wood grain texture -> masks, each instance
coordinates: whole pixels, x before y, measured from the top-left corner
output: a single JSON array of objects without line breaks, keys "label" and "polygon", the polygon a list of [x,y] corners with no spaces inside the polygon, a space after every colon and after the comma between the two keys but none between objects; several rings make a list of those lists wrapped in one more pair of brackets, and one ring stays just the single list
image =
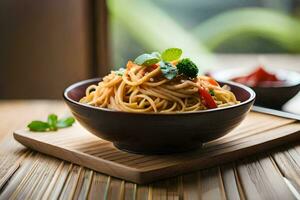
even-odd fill
[{"label": "wood grain texture", "polygon": [[237,199],[235,200],[243,199],[243,191],[240,191],[238,184],[236,181],[236,177],[234,169],[234,165],[232,163],[230,164],[224,165],[221,169],[222,177],[225,193],[227,199]]},{"label": "wood grain texture", "polygon": [[248,198],[257,200],[260,199],[296,199],[285,183],[279,171],[272,161],[269,157],[262,157],[256,161],[247,159],[241,163],[243,164],[237,166],[238,173],[245,193]]},{"label": "wood grain texture", "polygon": [[[46,168],[45,164],[39,169],[39,173],[47,172],[51,172],[50,180],[44,179],[41,176],[36,178],[38,185],[33,181],[28,182],[27,188],[34,187],[41,188],[42,197],[35,199],[78,199],[78,197],[86,195],[87,190],[89,199],[108,199],[109,195],[109,191],[115,191],[120,199],[162,199],[199,199],[204,195],[201,184],[203,180],[207,180],[211,181],[209,188],[218,191],[225,190],[226,199],[255,199],[257,191],[249,192],[253,186],[252,180],[249,182],[241,176],[240,167],[251,165],[254,166],[250,172],[262,170],[254,163],[260,163],[264,159],[273,159],[276,164],[270,172],[269,177],[275,176],[279,180],[285,176],[297,186],[297,180],[299,176],[300,156],[300,147],[298,142],[290,143],[285,146],[267,152],[262,156],[247,157],[247,160],[241,160],[225,165],[219,165],[215,168],[210,168],[214,173],[207,173],[205,169],[146,185],[141,185],[123,180],[119,180],[116,189],[111,189],[113,180],[118,180],[106,175],[94,171],[90,183],[87,181],[83,181],[86,169],[80,166],[55,159],[42,154],[30,151],[12,139],[12,131],[26,126],[31,119],[44,119],[50,111],[62,116],[66,114],[67,109],[62,102],[54,101],[0,101],[0,166],[0,179],[7,176],[6,182],[0,192],[0,199],[9,199],[18,187],[25,187],[20,183],[26,180],[33,180],[34,173],[32,172],[42,160],[48,160],[48,163],[52,163],[53,168]],[[263,179],[255,178],[255,174],[247,172],[251,179],[256,180],[255,184],[262,184],[269,185],[274,191],[275,199],[287,199],[281,196],[277,182],[273,182],[272,178]],[[87,151],[91,150],[99,144],[92,138],[83,142],[78,138],[74,137],[74,140],[68,144],[55,140],[71,148],[73,146],[84,149],[85,146],[91,146]],[[111,154],[113,160],[124,163],[128,162],[133,163],[139,161],[147,161],[146,158],[140,155],[130,155],[130,159],[125,157],[121,159],[123,154],[117,154],[116,151]],[[247,120],[243,122],[254,128],[258,126],[265,129],[261,124],[268,126],[275,120],[279,120],[282,126],[291,125],[292,122],[281,119],[274,118],[269,121],[260,120],[260,124],[254,124]],[[11,176],[10,172],[14,170],[15,162],[20,159],[19,168]],[[24,194],[22,190],[14,196],[17,199],[31,194]],[[249,132],[239,128],[226,137],[237,136],[237,131]],[[286,186],[280,181],[279,185],[283,187],[286,193]],[[216,172],[216,168],[220,168],[220,172]],[[218,140],[206,146],[213,145]],[[280,154],[280,159],[274,155]],[[262,194],[258,194],[259,198],[261,199]],[[169,160],[168,162],[164,163],[166,165],[170,164]],[[216,173],[220,178],[215,178]],[[39,135],[45,138],[49,136]],[[219,183],[221,178],[223,184]],[[296,187],[299,193],[300,188]],[[22,159],[22,155],[26,155]],[[108,151],[106,156],[109,156]],[[254,118],[258,117],[253,115]]]},{"label": "wood grain texture", "polygon": [[[202,149],[185,153],[168,155],[140,155],[124,152],[117,149],[110,143],[90,134],[77,124],[71,128],[61,130],[55,133],[33,133],[26,130],[19,130],[14,133],[15,139],[24,145],[36,150],[86,167],[109,175],[138,183],[146,183],[213,166],[222,163],[230,161],[271,148],[278,145],[300,138],[300,124],[292,120],[256,113],[250,113],[246,119],[236,130],[224,137],[205,145]],[[219,191],[220,195],[224,193]]]},{"label": "wood grain texture", "polygon": [[[41,199],[48,199],[48,195],[59,197],[65,199],[78,199],[81,191],[81,187],[85,187],[82,182],[85,169],[79,166],[75,165],[70,166],[69,162],[56,162],[56,159],[37,153],[30,152],[24,159],[20,160],[20,167],[10,176],[11,169],[13,170],[16,160],[26,153],[26,148],[21,145],[12,138],[12,131],[23,128],[33,119],[45,119],[48,113],[52,112],[61,116],[67,113],[67,109],[62,102],[56,101],[0,101],[0,179],[4,177],[9,177],[0,192],[0,198],[5,200],[10,198],[12,194],[20,184],[22,180],[33,175],[31,172],[38,155],[44,158],[48,158],[57,163],[57,169],[52,177],[50,184],[46,181],[40,181],[40,184],[47,187],[45,194]],[[128,200],[135,199],[142,196],[146,199],[154,199],[167,200],[168,188],[174,184],[174,187],[178,187],[178,193],[179,199],[200,199],[202,193],[199,189],[200,181],[199,176],[200,171],[187,174],[178,177],[178,185],[173,180],[168,184],[168,179],[148,185],[140,185],[130,182],[124,181],[124,192],[120,196],[124,199]],[[224,187],[227,199],[237,199],[230,194],[239,195],[240,199],[255,199],[257,191],[245,193],[253,186],[240,176],[238,168],[244,166],[258,162],[266,157],[254,157],[247,157],[248,162],[242,161],[233,162],[229,169],[233,171],[227,173],[226,165],[220,165]],[[281,147],[269,152],[282,174],[278,174],[276,169],[271,171],[277,176],[283,178],[283,176],[288,177],[291,182],[295,182],[299,186],[300,172],[299,168],[300,164],[300,153],[299,142],[295,141],[296,144],[290,143],[283,148]],[[257,65],[259,55],[218,55],[219,67],[252,67]],[[300,56],[290,55],[262,55],[265,65],[280,68],[285,68],[299,71],[299,66]],[[92,182],[89,186],[89,197],[100,199],[105,199],[110,188],[110,177],[106,175],[94,172]],[[278,118],[267,121],[260,120],[259,124],[253,124],[249,121],[249,127],[253,126],[253,130],[257,126],[268,129],[270,124]],[[257,184],[265,184],[273,186],[276,195],[281,188],[277,188],[271,179],[255,179]],[[139,155],[130,159],[126,158],[120,159],[121,155],[115,155],[111,160],[118,160],[125,163],[127,159],[134,163],[134,159],[146,159]],[[288,108],[291,111],[300,111],[299,101],[293,101]],[[97,176],[101,176],[99,185],[95,183]],[[76,139],[73,144],[80,146],[80,140]],[[82,146],[89,146],[88,143],[93,141],[84,141]],[[231,132],[228,137],[233,136],[235,132]],[[254,170],[259,166],[253,165]],[[78,168],[82,170],[78,175]],[[299,193],[300,188],[296,187]],[[249,132],[247,129],[243,132]],[[280,154],[280,157],[274,155]],[[217,179],[211,179],[213,182]],[[168,199],[177,199],[172,197]],[[118,189],[122,190],[123,186]],[[277,199],[281,197],[276,196]],[[236,191],[237,186],[238,194]]]}]

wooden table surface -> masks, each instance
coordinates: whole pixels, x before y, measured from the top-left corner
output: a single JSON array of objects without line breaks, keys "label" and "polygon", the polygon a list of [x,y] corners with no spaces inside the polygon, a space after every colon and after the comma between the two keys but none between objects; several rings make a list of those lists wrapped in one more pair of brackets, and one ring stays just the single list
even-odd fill
[{"label": "wooden table surface", "polygon": [[[297,142],[257,155],[239,160],[235,162],[203,170],[177,177],[146,185],[138,185],[101,174],[97,172],[32,151],[17,143],[12,136],[13,131],[25,127],[32,119],[42,119],[52,112],[60,116],[69,115],[69,110],[62,101],[33,100],[1,100],[0,105],[0,199],[47,199],[87,199],[205,199],[296,199],[297,191],[300,192],[300,143]],[[280,58],[272,59],[277,65],[284,60],[294,66],[293,70],[298,66],[294,63],[300,63],[300,57],[281,56]],[[285,179],[294,185],[296,192],[291,192]],[[254,58],[252,63],[258,62]],[[229,59],[225,56],[223,60]]]}]

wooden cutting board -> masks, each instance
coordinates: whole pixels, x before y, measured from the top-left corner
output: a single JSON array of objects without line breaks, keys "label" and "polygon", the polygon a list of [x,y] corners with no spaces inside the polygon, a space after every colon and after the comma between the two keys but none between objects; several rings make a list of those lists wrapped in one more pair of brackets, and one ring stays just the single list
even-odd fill
[{"label": "wooden cutting board", "polygon": [[37,133],[21,130],[15,131],[14,136],[17,141],[28,147],[43,153],[75,163],[112,176],[142,184],[165,178],[174,176],[192,171],[217,165],[250,155],[286,143],[295,141],[300,138],[300,123],[294,120],[277,117],[269,115],[251,112],[242,123],[242,124],[233,131],[220,139],[207,143],[201,149],[185,153],[168,155],[142,155],[129,153],[116,149],[111,143],[101,139],[89,133],[77,124],[70,128],[62,129],[57,132]]}]

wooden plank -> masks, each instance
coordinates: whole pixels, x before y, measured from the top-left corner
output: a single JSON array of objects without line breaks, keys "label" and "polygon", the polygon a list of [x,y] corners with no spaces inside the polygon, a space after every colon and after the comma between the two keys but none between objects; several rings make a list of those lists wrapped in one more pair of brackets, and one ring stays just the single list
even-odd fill
[{"label": "wooden plank", "polygon": [[87,199],[89,192],[90,187],[92,182],[94,171],[87,169],[86,169],[84,173],[82,186],[81,186],[79,194],[78,199]]},{"label": "wooden plank", "polygon": [[66,163],[62,163],[62,168],[59,167],[57,171],[58,176],[55,176],[54,174],[55,179],[52,179],[54,184],[52,186],[50,182],[50,185],[53,187],[49,187],[49,196],[46,196],[47,192],[46,191],[44,197],[46,197],[50,199],[58,199],[61,193],[61,191],[64,185],[65,184],[70,172],[72,169],[73,165],[71,164]]},{"label": "wooden plank", "polygon": [[[13,175],[20,167],[21,163],[24,159],[30,155],[32,155],[33,154],[26,150],[24,151],[20,151],[22,152],[17,151],[16,155],[12,156],[9,154],[7,154],[0,156],[0,177],[3,177],[1,178],[0,179],[0,191],[2,190],[5,185],[10,179]],[[19,155],[18,159],[17,156],[17,155]]]},{"label": "wooden plank", "polygon": [[267,157],[262,157],[257,160],[244,161],[237,166],[239,176],[247,199],[251,199],[255,200],[264,199],[296,199],[292,193],[289,189],[279,171],[270,158],[266,156]]},{"label": "wooden plank", "polygon": [[207,200],[213,199],[218,200],[222,200],[226,199],[223,182],[219,168],[213,168],[209,169],[203,170],[200,172],[200,190],[202,194],[200,199]]},{"label": "wooden plank", "polygon": [[55,165],[55,161],[50,164],[49,165],[50,160],[46,157],[47,158],[40,157],[38,154],[38,159],[34,162],[33,166],[20,183],[11,196],[12,199],[28,199],[32,198],[29,196],[33,195],[37,195],[35,194],[36,190],[38,192],[37,188],[39,187],[39,181],[41,181],[52,167]]},{"label": "wooden plank", "polygon": [[281,149],[281,151],[277,151],[272,153],[272,156],[280,171],[283,175],[285,177],[292,182],[293,186],[297,188],[299,192],[300,190],[300,155],[295,148],[292,147],[290,148]]},{"label": "wooden plank", "polygon": [[40,178],[37,178],[37,180],[35,180],[35,186],[33,187],[31,187],[30,192],[26,195],[26,199],[41,199],[48,187],[48,185],[52,180],[53,176],[54,176],[56,171],[59,166],[59,163],[61,163],[57,160],[53,162],[53,160],[48,158],[47,165],[48,166],[43,165],[39,167],[41,167],[40,171]]},{"label": "wooden plank", "polygon": [[64,185],[61,192],[60,193],[59,199],[72,199],[75,192],[78,180],[83,170],[83,168],[78,166],[73,166]]},{"label": "wooden plank", "polygon": [[202,193],[201,192],[199,189],[200,188],[199,175],[200,177],[199,173],[191,173],[193,174],[188,174],[183,176],[182,180],[183,188],[183,198],[186,199],[200,199]]},{"label": "wooden plank", "polygon": [[149,189],[147,185],[137,185],[136,196],[137,199],[143,200],[147,200],[149,195]]},{"label": "wooden plank", "polygon": [[76,183],[76,186],[74,194],[72,194],[72,199],[79,199],[80,194],[81,196],[81,191],[82,191],[81,189],[83,186],[85,176],[86,170],[84,167],[81,171],[81,173],[80,173]]},{"label": "wooden plank", "polygon": [[104,175],[98,173],[94,173],[91,185],[90,186],[89,194],[88,199],[104,199],[107,186],[107,181],[108,177]]},{"label": "wooden plank", "polygon": [[7,183],[6,187],[4,187],[0,194],[0,199],[7,199],[15,192],[17,188],[21,183],[28,175],[28,173],[30,173],[32,168],[36,167],[36,164],[34,164],[38,158],[35,154],[30,154],[27,158],[23,163],[21,163],[19,168],[16,172]]},{"label": "wooden plank", "polygon": [[129,182],[125,182],[124,189],[124,200],[129,200],[136,199],[136,184]]},{"label": "wooden plank", "polygon": [[121,187],[125,187],[122,184],[122,180],[114,178],[111,178],[109,188],[107,192],[107,199],[121,199],[124,193],[123,191],[125,189]]},{"label": "wooden plank", "polygon": [[174,178],[169,179],[165,181],[166,185],[166,195],[167,199],[179,199],[181,195],[180,196],[179,189],[179,182],[178,177],[174,177]]},{"label": "wooden plank", "polygon": [[[198,172],[189,174],[188,174],[178,178],[178,183],[175,181],[169,181],[167,180],[144,186],[146,191],[149,191],[147,199],[167,199],[168,189],[171,189],[169,194],[175,194],[169,197],[176,200],[176,191],[180,199],[198,199],[202,196],[202,192],[199,189],[201,179],[196,175],[202,173]],[[11,105],[18,110],[22,109],[22,112],[27,113],[26,108],[28,104],[24,103],[8,104],[5,106],[7,115],[0,112],[1,123],[7,116],[6,122],[6,124],[0,123],[1,134],[11,134],[9,131],[26,126],[26,123],[34,118],[39,119],[43,119],[48,110],[54,110],[58,113],[63,113],[61,109],[65,107],[58,103],[51,104],[51,102],[43,103],[39,101],[37,106],[37,102],[31,103],[29,107],[33,116],[21,115],[17,118],[15,117],[18,112],[10,111]],[[66,166],[61,162],[56,166],[58,167],[49,185],[45,179],[39,183],[42,188],[46,185],[51,193],[52,190],[57,181],[58,185],[55,190],[61,199],[68,199],[80,196],[81,186],[77,187],[80,183],[79,175],[74,174],[75,178],[69,179],[73,176],[75,165],[69,170],[65,169],[62,174],[60,166]],[[20,164],[20,166],[4,187],[2,191],[0,189],[0,199],[9,199],[20,183],[31,170],[32,169],[37,158],[36,155],[28,155]],[[5,139],[7,142],[0,144],[0,152],[7,157],[0,161],[0,165],[5,163],[1,161],[11,163],[15,155],[16,159],[20,154],[15,153],[23,149],[18,143],[17,143],[8,138],[9,140]],[[94,198],[100,199],[106,194],[100,191],[110,191],[110,184],[106,184],[110,179],[108,176],[101,174],[103,184],[102,185],[103,190],[99,189],[98,185],[93,185],[96,172],[94,172],[93,178],[88,190],[89,191],[88,196]],[[278,149],[284,153],[289,152],[288,159],[292,161],[294,169],[297,173],[297,166],[300,166],[299,157],[296,155],[300,152],[298,146],[292,147],[293,144],[289,144],[287,149]],[[139,185],[129,182],[124,181],[124,199],[136,199],[138,189]],[[68,148],[74,147],[74,144],[79,149],[89,144],[94,140],[85,141],[81,144],[77,137],[74,143],[69,145]],[[239,191],[245,190],[244,186],[251,187],[244,183],[239,175],[235,176],[237,186]],[[221,167],[222,177],[224,187],[227,199],[228,199],[228,186],[224,173],[223,167]],[[119,159],[121,155],[112,155],[111,159]],[[122,180],[119,189],[120,197],[122,197]],[[64,145],[68,145],[67,141],[56,140]],[[278,166],[282,161],[274,159]],[[231,169],[237,174],[234,164]],[[32,181],[28,187],[35,187]],[[225,145],[221,144],[220,148],[229,147]],[[49,139],[49,136],[43,135],[44,139]],[[188,176],[191,180],[195,179],[195,181],[188,182]],[[14,123],[7,123],[12,121],[12,117],[14,119]],[[250,122],[247,126],[254,126]],[[7,171],[0,171],[5,175]],[[7,169],[9,170],[11,166],[7,165]],[[39,157],[47,157],[39,154]],[[277,173],[276,169],[271,171]],[[238,166],[245,164],[241,163],[240,162]],[[108,154],[102,157],[110,156]],[[284,196],[280,199],[286,199]],[[75,191],[72,195],[72,191],[74,191],[75,186]],[[131,154],[128,158],[132,158]],[[274,176],[271,172],[270,176]],[[0,104],[0,111],[1,109],[1,102]],[[298,177],[294,174],[293,174],[296,178]],[[56,159],[50,159],[54,161]],[[46,170],[45,168],[40,170]]]},{"label": "wooden plank", "polygon": [[[61,130],[56,133],[47,133],[41,134],[35,133],[31,133],[25,130],[17,131],[14,135],[17,140],[26,146],[37,150],[95,170],[101,172],[114,176],[139,183],[144,183],[176,175],[230,161],[292,141],[300,137],[300,124],[293,121],[256,113],[251,118],[251,122],[246,120],[246,123],[237,130],[239,134],[235,134],[223,138],[206,146],[201,150],[181,154],[165,155],[138,155],[120,151],[114,147],[111,143],[101,140],[85,131],[81,127],[77,125],[71,128]],[[252,125],[258,123],[262,119],[274,119],[272,123],[268,123],[270,128]],[[261,127],[251,134],[244,130],[254,130],[253,128]],[[85,141],[89,141],[81,144],[78,141]],[[65,146],[69,140],[71,144]],[[73,138],[76,138],[74,142]]]},{"label": "wooden plank", "polygon": [[235,170],[233,164],[229,164],[222,166],[222,170],[221,168],[222,174],[222,181],[223,179],[224,188],[227,200],[228,199],[234,199],[236,200],[243,199],[243,196],[242,191],[239,190],[239,184],[237,178],[236,180]]}]

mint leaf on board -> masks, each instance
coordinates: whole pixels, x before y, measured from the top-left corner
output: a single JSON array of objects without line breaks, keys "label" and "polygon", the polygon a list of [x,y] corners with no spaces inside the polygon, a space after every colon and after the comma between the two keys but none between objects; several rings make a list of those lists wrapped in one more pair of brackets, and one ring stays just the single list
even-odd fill
[{"label": "mint leaf on board", "polygon": [[114,71],[116,75],[120,76],[124,76],[122,75],[124,74],[126,69],[124,68],[119,68],[118,70]]},{"label": "mint leaf on board", "polygon": [[168,48],[170,49],[166,49],[162,54],[161,57],[163,61],[171,62],[172,61],[177,60],[181,57],[182,53],[182,50],[178,48]]},{"label": "mint leaf on board", "polygon": [[50,127],[49,126],[50,130],[57,130],[56,124],[58,120],[58,119],[57,115],[53,114],[51,114],[48,116],[48,120],[47,121]]},{"label": "mint leaf on board", "polygon": [[143,54],[137,57],[134,61],[135,64],[140,65],[146,66],[150,66],[157,63],[161,60],[160,55],[158,52],[154,52],[150,54]]},{"label": "mint leaf on board", "polygon": [[170,63],[168,62],[161,61],[159,64],[160,64],[160,68],[162,72],[165,77],[166,78],[170,80],[174,78],[175,78],[178,73],[178,72],[177,68]]},{"label": "mint leaf on board", "polygon": [[72,117],[68,117],[68,118],[58,120],[57,125],[56,123],[57,128],[64,128],[72,126],[72,125],[75,121],[76,120]]},{"label": "mint leaf on board", "polygon": [[42,132],[47,131],[50,127],[50,126],[47,122],[39,121],[33,121],[27,126],[30,130],[31,131]]},{"label": "mint leaf on board", "polygon": [[49,114],[48,117],[47,122],[37,120],[33,121],[27,125],[30,131],[38,132],[53,131],[57,131],[58,128],[63,128],[71,126],[75,121],[76,120],[72,117],[70,117],[62,119],[58,119],[57,115],[53,114]]}]

